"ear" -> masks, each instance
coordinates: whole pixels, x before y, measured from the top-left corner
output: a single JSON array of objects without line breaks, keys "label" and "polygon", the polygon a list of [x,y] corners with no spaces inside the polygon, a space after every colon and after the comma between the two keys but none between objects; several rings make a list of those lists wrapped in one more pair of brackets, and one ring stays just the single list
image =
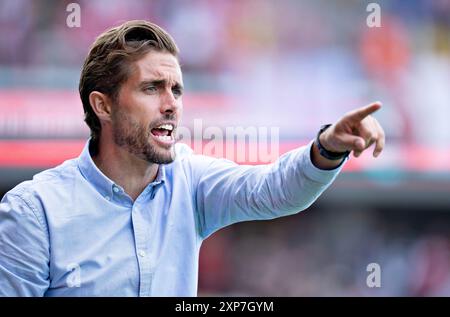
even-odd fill
[{"label": "ear", "polygon": [[111,121],[111,102],[107,95],[97,91],[92,91],[89,96],[89,101],[91,106],[93,110],[96,114],[100,121]]}]

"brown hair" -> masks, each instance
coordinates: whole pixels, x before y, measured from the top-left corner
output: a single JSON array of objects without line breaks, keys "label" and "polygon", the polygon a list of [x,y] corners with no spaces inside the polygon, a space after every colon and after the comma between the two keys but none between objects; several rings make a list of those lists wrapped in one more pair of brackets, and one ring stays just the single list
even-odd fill
[{"label": "brown hair", "polygon": [[121,84],[127,80],[131,62],[135,61],[151,50],[164,51],[178,57],[179,50],[171,36],[164,30],[155,24],[142,20],[136,20],[123,23],[123,24],[108,30],[96,38],[85,60],[82,70],[79,85],[79,91],[84,110],[85,120],[91,131],[91,137],[94,142],[98,142],[100,136],[101,128],[100,121],[90,105],[89,96],[92,91],[98,91],[104,93],[114,101],[117,99]]}]

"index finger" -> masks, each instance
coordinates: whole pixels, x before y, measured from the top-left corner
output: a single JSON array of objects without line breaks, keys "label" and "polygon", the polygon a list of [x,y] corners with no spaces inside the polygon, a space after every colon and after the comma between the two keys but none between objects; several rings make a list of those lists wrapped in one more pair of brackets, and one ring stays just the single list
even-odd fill
[{"label": "index finger", "polygon": [[370,105],[363,107],[357,109],[352,111],[347,114],[347,118],[355,122],[358,122],[363,120],[364,118],[380,109],[382,104],[379,101],[370,104]]}]

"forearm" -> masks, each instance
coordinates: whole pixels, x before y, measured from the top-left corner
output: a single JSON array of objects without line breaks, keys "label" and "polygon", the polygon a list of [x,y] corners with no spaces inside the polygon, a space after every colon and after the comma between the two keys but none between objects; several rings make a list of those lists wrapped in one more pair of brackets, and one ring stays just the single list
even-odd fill
[{"label": "forearm", "polygon": [[271,185],[270,188],[272,193],[271,197],[277,199],[274,199],[272,208],[282,213],[288,213],[297,212],[307,208],[313,203],[334,180],[340,171],[343,162],[339,161],[337,165],[331,164],[327,165],[317,166],[313,160],[315,144],[312,142],[304,147],[285,154],[273,165],[272,171],[268,176],[268,181]]}]

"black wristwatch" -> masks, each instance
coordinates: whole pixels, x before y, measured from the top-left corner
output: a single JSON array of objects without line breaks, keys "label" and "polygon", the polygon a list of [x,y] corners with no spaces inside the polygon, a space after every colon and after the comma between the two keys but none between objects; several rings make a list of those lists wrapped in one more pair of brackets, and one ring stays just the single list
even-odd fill
[{"label": "black wristwatch", "polygon": [[316,143],[318,147],[320,155],[330,160],[340,160],[349,156],[350,152],[351,151],[341,152],[332,152],[324,148],[320,142],[319,138],[322,133],[332,125],[330,124],[326,124],[321,127],[317,135],[316,139]]}]

